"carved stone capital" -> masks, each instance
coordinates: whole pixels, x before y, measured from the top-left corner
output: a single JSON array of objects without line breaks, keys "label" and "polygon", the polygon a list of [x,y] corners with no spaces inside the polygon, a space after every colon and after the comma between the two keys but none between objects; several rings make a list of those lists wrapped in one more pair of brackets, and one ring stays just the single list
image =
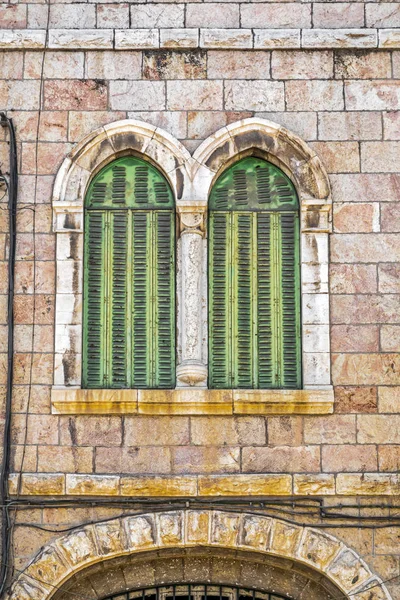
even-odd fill
[{"label": "carved stone capital", "polygon": [[192,202],[187,204],[177,205],[177,210],[180,221],[180,234],[182,235],[186,233],[197,233],[204,237],[205,231],[205,218],[207,206],[204,202]]},{"label": "carved stone capital", "polygon": [[301,212],[301,232],[330,233],[332,230],[331,214],[332,204],[319,204],[317,205],[308,204],[302,205]]}]

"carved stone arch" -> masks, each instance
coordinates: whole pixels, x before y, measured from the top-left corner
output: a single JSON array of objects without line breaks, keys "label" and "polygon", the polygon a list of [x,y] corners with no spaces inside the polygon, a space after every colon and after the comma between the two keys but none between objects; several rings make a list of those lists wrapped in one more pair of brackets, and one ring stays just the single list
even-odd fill
[{"label": "carved stone arch", "polygon": [[55,181],[52,200],[55,213],[62,212],[73,206],[78,210],[83,207],[84,197],[90,179],[105,165],[120,156],[135,153],[149,159],[167,178],[177,199],[182,197],[184,187],[190,177],[189,171],[191,160],[191,156],[184,146],[170,134],[162,129],[141,121],[128,119],[111,123],[96,130],[84,137],[71,151],[62,164],[57,174]]},{"label": "carved stone arch", "polygon": [[267,566],[269,559],[280,558],[288,565],[300,565],[299,571],[305,572],[304,567],[309,567],[311,580],[319,582],[332,592],[332,598],[339,600],[349,599],[357,595],[358,600],[393,600],[380,578],[374,575],[366,563],[340,540],[316,528],[291,524],[277,518],[245,513],[237,513],[218,510],[189,510],[173,511],[130,516],[78,528],[46,545],[13,584],[7,600],[50,600],[77,573],[99,563],[129,556],[131,562],[136,554],[138,559],[146,553],[157,553],[159,559],[164,551],[173,552],[186,549],[200,549],[203,554],[206,549],[213,549],[228,556],[233,552],[236,557],[249,553],[257,555]]},{"label": "carved stone arch", "polygon": [[62,277],[57,278],[56,297],[56,337],[54,376],[55,388],[81,388],[82,306],[83,250],[82,236],[83,228],[84,200],[89,183],[102,167],[119,157],[130,154],[138,155],[149,161],[164,174],[170,184],[176,200],[182,197],[183,192],[190,179],[191,156],[182,144],[167,132],[144,122],[133,120],[124,120],[105,125],[88,135],[74,147],[62,164],[57,174],[53,190],[53,226],[57,236],[57,268]]},{"label": "carved stone arch", "polygon": [[[331,203],[329,181],[319,159],[303,140],[279,125],[260,118],[252,118],[236,122],[221,129],[204,141],[192,157],[181,143],[161,129],[137,120],[120,121],[106,125],[85,137],[65,159],[56,177],[53,194],[53,213],[54,229],[57,234],[57,270],[63,276],[57,277],[56,300],[56,339],[54,372],[53,407],[54,412],[112,412],[108,390],[92,395],[81,389],[82,291],[83,225],[83,206],[88,183],[101,168],[115,158],[131,153],[144,157],[161,170],[170,183],[176,199],[176,208],[180,218],[180,238],[178,242],[177,320],[178,344],[177,388],[194,387],[203,388],[189,400],[207,407],[208,413],[213,415],[215,390],[207,390],[207,303],[206,258],[207,252],[205,218],[209,193],[217,176],[233,162],[250,154],[255,154],[272,162],[284,170],[294,183],[301,203],[301,272],[303,353],[302,357],[303,387],[290,401],[281,389],[265,395],[250,392],[251,413],[270,411],[285,413],[298,412],[325,414],[333,411],[333,392],[331,384],[330,363],[328,277],[328,234],[330,230]],[[135,413],[141,397],[132,390],[125,390],[120,396],[121,411]],[[226,396],[226,414],[234,413],[234,394]],[[158,409],[158,414],[169,413],[169,396]],[[177,389],[174,399],[181,400]]]},{"label": "carved stone arch", "polygon": [[314,201],[318,205],[331,203],[329,180],[326,171],[316,153],[298,136],[276,123],[257,117],[253,117],[235,122],[222,128],[205,140],[195,151],[193,155],[194,163],[192,170],[194,180],[199,179],[197,188],[201,187],[200,180],[203,186],[203,192],[208,195],[213,183],[220,173],[238,159],[253,154],[266,159],[280,167],[291,179],[295,185],[302,204]]},{"label": "carved stone arch", "polygon": [[214,183],[221,173],[234,163],[242,158],[252,155],[263,158],[281,168],[294,184],[299,198],[301,215],[301,286],[302,308],[302,361],[303,387],[317,393],[311,400],[309,407],[318,396],[318,390],[322,392],[320,398],[333,403],[331,379],[329,316],[329,275],[328,271],[329,251],[328,235],[331,231],[331,213],[332,205],[330,185],[327,173],[316,153],[298,136],[278,124],[257,117],[253,117],[233,123],[219,130],[204,141],[193,154],[194,163],[191,168],[194,190],[198,191],[197,198],[206,204]]}]

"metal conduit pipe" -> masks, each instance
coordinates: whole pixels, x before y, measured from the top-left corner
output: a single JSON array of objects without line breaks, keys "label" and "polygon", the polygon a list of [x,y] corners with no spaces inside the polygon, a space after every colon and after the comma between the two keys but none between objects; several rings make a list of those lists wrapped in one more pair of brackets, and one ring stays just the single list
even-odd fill
[{"label": "metal conduit pipe", "polygon": [[8,188],[9,236],[8,279],[8,300],[7,323],[8,327],[7,362],[7,372],[3,450],[3,458],[0,475],[0,500],[2,508],[2,523],[1,527],[2,549],[2,559],[0,567],[0,597],[2,597],[8,577],[8,562],[10,543],[10,527],[8,507],[9,498],[8,493],[8,480],[10,464],[10,450],[11,422],[14,352],[14,316],[13,312],[14,296],[16,239],[16,225],[18,182],[18,171],[16,137],[14,125],[12,119],[8,118],[5,113],[0,113],[0,125],[9,129],[9,176],[8,181],[4,178]]}]

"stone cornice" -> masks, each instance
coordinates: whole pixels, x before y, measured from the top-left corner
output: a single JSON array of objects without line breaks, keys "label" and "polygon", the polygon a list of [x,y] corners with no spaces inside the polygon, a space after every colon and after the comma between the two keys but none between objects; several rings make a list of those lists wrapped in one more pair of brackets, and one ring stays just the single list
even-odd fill
[{"label": "stone cornice", "polygon": [[171,390],[156,389],[152,390],[124,389],[119,390],[111,389],[87,389],[58,387],[54,386],[51,395],[53,414],[127,414],[150,415],[237,415],[317,414],[329,414],[333,412],[334,395],[332,387],[296,390],[217,390],[186,388]]},{"label": "stone cornice", "polygon": [[19,483],[20,473],[11,473],[9,479],[9,492],[11,496],[43,496],[130,497],[141,498],[145,497],[160,498],[184,497],[189,498],[231,497],[296,496],[331,496],[335,495],[346,496],[400,496],[400,475],[396,473],[350,473],[280,474],[250,474],[180,475],[153,476],[145,475],[120,475],[57,473],[24,473]]},{"label": "stone cornice", "polygon": [[[50,29],[47,47],[51,49],[74,50],[131,49],[137,50],[148,49],[192,49],[196,48],[209,49],[370,49],[376,48],[385,49],[400,49],[400,29],[391,28],[381,29],[370,28],[360,29],[211,29],[181,28],[174,29]],[[46,46],[46,30],[14,29],[16,30],[0,30],[0,49],[25,49],[40,50]]]}]

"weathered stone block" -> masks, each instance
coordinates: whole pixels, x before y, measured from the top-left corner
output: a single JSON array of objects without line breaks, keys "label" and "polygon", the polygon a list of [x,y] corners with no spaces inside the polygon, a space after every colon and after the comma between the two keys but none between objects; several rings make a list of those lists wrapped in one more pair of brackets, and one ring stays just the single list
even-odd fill
[{"label": "weathered stone block", "polygon": [[[339,3],[329,4],[316,2],[313,6],[313,26],[316,28],[323,28],[327,29],[334,28],[352,28],[350,27],[360,28],[364,27],[364,5],[361,3]],[[373,27],[373,25],[367,24],[368,27]]]},{"label": "weathered stone block", "polygon": [[359,443],[364,444],[372,443],[377,444],[396,444],[399,438],[400,426],[400,415],[360,415],[358,419],[358,426],[357,439]]},{"label": "weathered stone block", "polygon": [[199,30],[196,28],[173,28],[169,29],[160,29],[160,48],[197,48],[199,43]]},{"label": "weathered stone block", "polygon": [[151,80],[174,79],[204,79],[206,76],[206,53],[203,51],[176,52],[167,50],[161,51],[145,51],[143,55],[143,78]]},{"label": "weathered stone block", "polygon": [[333,443],[338,444],[355,443],[356,439],[356,418],[352,415],[332,415],[324,417],[308,417],[304,419],[304,440],[306,444],[325,444]]},{"label": "weathered stone block", "polygon": [[389,293],[400,293],[400,267],[398,264],[386,263],[380,263],[378,267],[379,291],[386,294]]},{"label": "weathered stone block", "polygon": [[344,387],[337,386],[335,389],[335,410],[339,413],[373,413],[378,412],[377,397],[377,388],[373,386],[357,387],[348,386]]},{"label": "weathered stone block", "polygon": [[142,57],[141,52],[119,51],[107,51],[99,52],[93,51],[87,53],[86,60],[86,76],[92,79],[125,79],[129,73],[129,79],[141,79]]},{"label": "weathered stone block", "polygon": [[268,428],[268,444],[278,446],[299,446],[302,444],[303,434],[303,421],[301,417],[293,416],[282,416],[278,417],[272,417],[267,420]]},{"label": "weathered stone block", "polygon": [[331,495],[335,494],[335,477],[331,474],[296,474],[293,478],[294,493],[301,496],[314,495]]},{"label": "weathered stone block", "polygon": [[44,104],[46,109],[51,110],[75,110],[79,109],[94,110],[98,110],[105,109],[107,105],[107,86],[103,83],[98,82],[94,80],[85,80],[83,81],[73,80],[51,81],[45,81],[44,88]]},{"label": "weathered stone block", "polygon": [[100,417],[94,416],[92,417],[61,417],[60,422],[60,437],[61,445],[74,446],[120,446],[122,439],[122,427],[121,418],[116,416],[104,416]]},{"label": "weathered stone block", "polygon": [[382,351],[387,352],[400,352],[400,325],[383,325],[381,328],[381,345]]},{"label": "weathered stone block", "polygon": [[271,448],[254,448],[246,447],[242,449],[242,468],[244,472],[253,473],[265,472],[270,473],[289,472],[287,473],[300,472],[318,472],[320,469],[320,449],[316,446],[305,446],[297,447],[282,446]]},{"label": "weathered stone block", "polygon": [[52,4],[50,8],[50,20],[49,24],[52,29],[64,29],[68,22],[68,28],[75,29],[88,29],[96,27],[96,6],[93,4],[69,4],[61,3],[59,4]]},{"label": "weathered stone block", "polygon": [[399,176],[395,174],[366,174],[333,175],[330,176],[333,194],[337,202],[345,202],[350,200],[353,202],[378,201],[383,202],[398,201],[398,196],[396,190],[400,180]]},{"label": "weathered stone block", "polygon": [[[399,169],[400,163],[399,159],[400,153],[400,142],[361,142],[361,170],[365,172],[392,172],[397,173]],[[399,96],[399,106],[400,104],[400,94]]]},{"label": "weathered stone block", "polygon": [[121,477],[121,482],[120,487],[122,496],[147,497],[167,497],[182,496],[184,497],[197,495],[197,478],[194,476],[183,477],[185,476],[169,477]]},{"label": "weathered stone block", "polygon": [[400,382],[400,354],[354,354],[352,355],[333,355],[332,373],[334,385],[398,385]]},{"label": "weathered stone block", "polygon": [[382,138],[382,127],[381,114],[377,112],[373,113],[359,112],[323,112],[319,114],[319,129],[318,136],[320,140],[370,140]]},{"label": "weathered stone block", "polygon": [[345,92],[346,108],[349,110],[397,110],[400,106],[400,89],[397,81],[363,81],[351,81],[345,82]]},{"label": "weathered stone block", "polygon": [[269,79],[270,67],[270,53],[263,51],[240,51],[234,52],[226,50],[216,51],[209,51],[207,55],[207,76],[211,79]]},{"label": "weathered stone block", "polygon": [[77,29],[63,30],[54,29],[49,31],[49,38],[48,47],[51,48],[76,49],[89,49],[94,48],[97,50],[111,48],[113,47],[113,30],[109,29],[103,29],[99,30],[95,29]]},{"label": "weathered stone block", "polygon": [[272,520],[269,518],[253,516],[243,516],[242,537],[242,544],[251,548],[262,551],[266,549],[269,541],[270,533],[272,524]]},{"label": "weathered stone block", "polygon": [[237,81],[227,81],[225,84],[225,107],[229,110],[253,110],[257,111],[270,110],[284,110],[284,90],[282,82],[256,81]]},{"label": "weathered stone block", "polygon": [[[240,26],[239,19],[239,4],[232,2],[224,3],[208,3],[204,4],[190,3],[186,5],[186,26],[190,28],[237,28]],[[244,23],[240,23],[242,27],[248,27]],[[176,24],[172,24],[171,26],[176,26]]]},{"label": "weathered stone block", "polygon": [[346,79],[380,79],[391,78],[391,67],[390,54],[388,53],[371,50],[360,51],[348,50],[335,51],[335,77]]},{"label": "weathered stone block", "polygon": [[98,473],[149,474],[169,474],[171,471],[171,450],[167,447],[162,447],[146,446],[148,447],[118,448],[99,447],[96,449],[95,470]]},{"label": "weathered stone block", "polygon": [[23,69],[23,63],[24,53],[16,51],[12,52],[3,51],[0,55],[0,67],[2,75],[5,79],[22,79]]},{"label": "weathered stone block", "polygon": [[50,472],[89,473],[92,471],[93,459],[93,449],[88,447],[83,447],[63,448],[61,452],[59,446],[38,446],[38,472]]},{"label": "weathered stone block", "polygon": [[398,487],[398,475],[380,474],[354,474],[338,473],[336,480],[336,490],[338,494],[354,496],[359,495],[391,495]]},{"label": "weathered stone block", "polygon": [[379,411],[383,413],[395,413],[400,412],[400,387],[378,387],[379,405]]},{"label": "weathered stone block", "polygon": [[158,81],[110,81],[110,107],[114,110],[163,110],[165,107],[165,86],[164,82]]},{"label": "weathered stone block", "polygon": [[0,27],[3,29],[24,29],[27,25],[27,6],[22,4],[0,4]]},{"label": "weathered stone block", "polygon": [[375,445],[371,445],[359,446],[346,444],[342,446],[338,445],[327,445],[322,447],[322,470],[329,473],[346,472],[363,472],[367,471],[372,472],[378,470],[377,455],[377,449]]},{"label": "weathered stone block", "polygon": [[187,445],[189,442],[189,419],[185,417],[148,417],[144,416],[130,417],[125,417],[125,434],[124,441],[127,446],[156,446]]},{"label": "weathered stone block", "polygon": [[150,4],[134,4],[131,8],[131,20],[130,25],[132,28],[145,29],[143,28],[183,27],[184,23],[184,5],[182,4],[148,3]]},{"label": "weathered stone block", "polygon": [[341,82],[331,81],[314,81],[288,81],[285,85],[286,93],[287,109],[293,111],[305,110],[306,111],[331,110],[342,110],[344,106],[342,86]]},{"label": "weathered stone block", "polygon": [[254,29],[254,48],[277,49],[293,49],[300,48],[300,29]]},{"label": "weathered stone block", "polygon": [[295,553],[301,538],[302,529],[295,525],[291,525],[280,521],[276,521],[273,526],[271,535],[270,548],[269,546],[270,551],[279,555],[288,556],[292,557]]},{"label": "weathered stone block", "polygon": [[310,51],[306,52],[298,50],[296,51],[275,51],[272,53],[271,70],[273,79],[328,79],[333,77],[333,52],[329,51]]},{"label": "weathered stone block", "polygon": [[167,86],[167,108],[171,110],[222,110],[223,94],[222,82],[218,81],[168,81]]},{"label": "weathered stone block", "polygon": [[240,449],[235,447],[196,447],[184,446],[171,448],[172,460],[172,469],[174,473],[208,473],[217,472],[232,473],[240,471]]},{"label": "weathered stone block", "polygon": [[330,565],[334,557],[337,555],[341,548],[341,543],[330,536],[320,531],[313,530],[307,531],[301,542],[298,553],[299,557],[300,557],[307,562],[312,564],[317,568],[321,570],[326,570]]},{"label": "weathered stone block", "polygon": [[[369,293],[377,293],[377,269],[376,265],[353,264],[332,264],[330,267],[330,289],[333,294],[346,294]],[[354,206],[358,206],[356,203]]]},{"label": "weathered stone block", "polygon": [[371,4],[366,4],[365,8],[366,14],[366,27],[373,27],[382,28],[387,27],[391,28],[400,27],[400,7],[395,4],[394,6],[390,6],[390,4],[380,3],[375,5]]},{"label": "weathered stone block", "polygon": [[263,475],[252,475],[204,476],[198,476],[199,496],[265,496],[269,495],[274,496],[290,495],[292,491],[292,479],[291,475],[284,474],[282,475],[267,474]]},{"label": "weathered stone block", "polygon": [[242,5],[241,14],[241,25],[244,27],[256,28],[267,23],[270,29],[280,28],[307,28],[311,26],[311,8],[309,4],[302,4],[292,2],[290,3],[251,3]]},{"label": "weathered stone block", "polygon": [[119,477],[112,475],[90,475],[88,474],[80,475],[66,474],[66,492],[71,495],[108,496],[118,495],[119,485]]},{"label": "weathered stone block", "polygon": [[70,142],[77,142],[96,128],[101,126],[126,117],[126,112],[120,111],[121,112],[105,111],[69,111],[69,117],[68,138]]},{"label": "weathered stone block", "polygon": [[264,445],[266,441],[265,420],[261,417],[240,417],[236,418],[228,417],[216,417],[200,417],[192,418],[191,423],[191,440],[194,445],[215,446],[256,445]]},{"label": "weathered stone block", "polygon": [[383,446],[378,446],[379,466],[379,470],[385,472],[392,472],[397,473],[400,469],[400,447],[395,445],[387,445]]},{"label": "weathered stone block", "polygon": [[395,234],[381,233],[374,233],[367,236],[360,234],[345,234],[333,236],[331,242],[331,259],[333,262],[358,263],[398,262],[400,259],[400,253],[399,236]]},{"label": "weathered stone block", "polygon": [[148,516],[141,516],[124,519],[124,525],[127,536],[128,548],[132,551],[144,550],[156,545],[155,528],[155,524],[151,516]]},{"label": "weathered stone block", "polygon": [[376,48],[378,43],[376,30],[372,29],[327,29],[318,29],[316,28],[303,31],[302,36],[302,47],[305,48],[357,48]]},{"label": "weathered stone block", "polygon": [[352,232],[359,233],[368,233],[380,230],[379,213],[379,205],[376,203],[367,204],[355,203],[336,203],[333,208],[334,231],[340,233],[348,233]]},{"label": "weathered stone block", "polygon": [[115,31],[115,49],[132,49],[134,50],[150,48],[158,48],[160,44],[159,39],[159,29],[154,28],[150,29],[120,30]]},{"label": "weathered stone block", "polygon": [[240,516],[234,513],[220,512],[215,511],[212,516],[211,531],[211,543],[231,547],[235,547],[238,543],[239,530],[240,526]]},{"label": "weathered stone block", "polygon": [[343,173],[356,172],[360,171],[359,143],[355,142],[311,142],[310,144],[320,158],[325,167],[329,173],[341,172]]},{"label": "weathered stone block", "polygon": [[97,28],[114,28],[118,29],[129,28],[129,3],[117,3],[115,4],[107,4],[103,5],[101,4],[97,5]]},{"label": "weathered stone block", "polygon": [[379,331],[377,326],[373,325],[358,325],[354,326],[350,325],[333,325],[331,329],[331,336],[332,352],[375,352],[379,351]]}]

